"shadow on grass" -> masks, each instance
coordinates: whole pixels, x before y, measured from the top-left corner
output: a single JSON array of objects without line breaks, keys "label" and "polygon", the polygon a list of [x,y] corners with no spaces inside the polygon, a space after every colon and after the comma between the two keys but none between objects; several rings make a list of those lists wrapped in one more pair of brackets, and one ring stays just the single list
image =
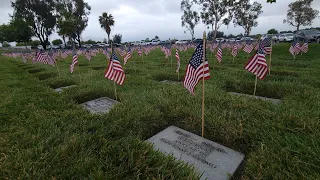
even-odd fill
[{"label": "shadow on grass", "polygon": [[40,80],[44,80],[58,76],[57,75],[57,73],[55,72],[46,72],[42,73],[38,73],[34,75]]},{"label": "shadow on grass", "polygon": [[[257,96],[267,97],[269,98],[280,99],[287,95],[288,94],[292,93],[293,89],[293,87],[289,85],[285,84],[269,83],[262,83],[258,81],[256,93]],[[246,81],[228,81],[225,83],[225,87],[226,91],[230,92],[234,92],[252,95],[254,90],[254,86],[255,82],[253,80],[252,82]]]},{"label": "shadow on grass", "polygon": [[44,71],[46,69],[42,68],[32,68],[34,69],[29,69],[28,72],[32,74]]},{"label": "shadow on grass", "polygon": [[52,79],[48,79],[46,82],[50,87],[51,88],[55,89],[57,88],[69,86],[74,85],[76,84],[74,80],[70,79],[54,78],[50,78]]}]

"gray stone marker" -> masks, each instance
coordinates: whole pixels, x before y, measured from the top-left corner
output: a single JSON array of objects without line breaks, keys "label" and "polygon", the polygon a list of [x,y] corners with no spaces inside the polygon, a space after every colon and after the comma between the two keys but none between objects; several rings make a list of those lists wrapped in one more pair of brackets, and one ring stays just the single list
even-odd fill
[{"label": "gray stone marker", "polygon": [[96,114],[108,113],[114,105],[118,104],[119,102],[112,99],[105,97],[101,97],[103,98],[100,98],[93,100],[80,104],[82,106],[89,110],[91,113]]},{"label": "gray stone marker", "polygon": [[182,84],[182,82],[176,81],[166,80],[164,80],[159,82],[164,83],[177,84]]},{"label": "gray stone marker", "polygon": [[73,88],[71,87],[76,87],[76,85],[69,85],[71,86],[62,87],[55,89],[54,88],[55,92],[61,93],[63,90],[64,89]]},{"label": "gray stone marker", "polygon": [[225,180],[230,178],[244,159],[244,155],[231,149],[211,141],[189,132],[174,126],[170,126],[164,130],[147,140],[149,142],[153,144],[155,149],[160,151],[166,154],[172,154],[176,158],[183,161],[193,165],[200,173],[203,173],[201,179],[218,180]]},{"label": "gray stone marker", "polygon": [[247,96],[253,98],[260,99],[265,101],[269,101],[273,103],[274,104],[280,104],[281,102],[281,100],[280,99],[266,98],[268,97],[255,96],[247,94],[238,93],[234,92],[230,92],[228,93],[240,96]]}]

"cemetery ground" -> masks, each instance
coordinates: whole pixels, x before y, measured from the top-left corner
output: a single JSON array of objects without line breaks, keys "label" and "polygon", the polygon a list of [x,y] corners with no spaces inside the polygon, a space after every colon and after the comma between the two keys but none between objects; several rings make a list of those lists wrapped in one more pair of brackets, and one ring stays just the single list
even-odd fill
[{"label": "cemetery ground", "polygon": [[[117,86],[118,103],[109,113],[100,115],[91,113],[78,104],[102,97],[115,99],[113,82],[103,77],[107,64],[107,59],[103,54],[99,54],[89,63],[82,55],[72,75],[69,70],[72,58],[58,61],[58,68],[39,64],[22,63],[20,59],[12,59],[0,56],[0,67],[0,177],[6,179],[22,179],[26,178],[37,179],[78,179],[82,178],[99,179],[196,179],[200,176],[190,167],[181,162],[154,150],[145,140],[151,137],[169,126],[173,125],[201,136],[201,98],[202,94],[201,83],[196,88],[196,96],[192,96],[181,84],[160,83],[160,81],[167,80],[177,81],[176,60],[172,56],[172,67],[170,60],[165,61],[163,53],[158,48],[142,60],[135,51],[133,58],[124,67],[126,78],[124,86]],[[281,100],[280,104],[244,96],[238,96],[228,92],[235,92],[253,95],[255,76],[243,68],[249,58],[242,50],[233,63],[230,53],[224,50],[223,61],[220,65],[213,57],[210,51],[207,55],[210,66],[211,79],[205,82],[205,138],[245,154],[245,158],[234,177],[236,179],[320,179],[320,51],[320,44],[309,44],[309,52],[294,59],[288,52],[290,44],[276,44],[273,48],[271,72],[263,81],[258,80],[257,95]],[[186,66],[194,50],[190,49],[186,52],[180,52],[181,62],[180,81],[182,81]],[[64,89],[62,93],[57,93],[53,89],[71,85],[77,85],[69,89]]]}]

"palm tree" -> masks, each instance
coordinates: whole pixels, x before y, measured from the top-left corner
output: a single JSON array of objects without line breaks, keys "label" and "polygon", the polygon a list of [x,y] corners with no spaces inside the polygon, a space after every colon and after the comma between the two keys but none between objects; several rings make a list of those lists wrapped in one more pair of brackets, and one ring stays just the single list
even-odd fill
[{"label": "palm tree", "polygon": [[99,16],[99,20],[101,27],[102,28],[107,32],[108,36],[108,41],[110,44],[110,36],[111,30],[111,26],[115,26],[114,25],[115,22],[113,17],[112,14],[107,15],[109,14],[105,12],[101,15],[103,16]]}]

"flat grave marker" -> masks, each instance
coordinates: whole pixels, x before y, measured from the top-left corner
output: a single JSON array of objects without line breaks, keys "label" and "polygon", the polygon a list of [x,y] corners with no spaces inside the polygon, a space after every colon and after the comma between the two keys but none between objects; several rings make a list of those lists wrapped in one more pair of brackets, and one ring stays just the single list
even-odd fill
[{"label": "flat grave marker", "polygon": [[76,85],[69,85],[71,86],[62,87],[54,89],[55,91],[55,92],[59,93],[63,92],[63,89],[68,89],[69,88],[76,87]]},{"label": "flat grave marker", "polygon": [[105,97],[101,97],[103,98],[100,98],[93,100],[80,104],[80,105],[84,107],[92,113],[95,114],[100,114],[107,113],[111,110],[113,106],[119,103],[119,102],[112,99]]},{"label": "flat grave marker", "polygon": [[225,180],[230,178],[234,173],[244,158],[244,155],[231,149],[221,145],[184,130],[174,126],[170,126],[164,130],[147,140],[154,145],[154,149],[158,150],[166,154],[172,154],[176,158],[194,166],[199,173],[203,173],[201,179],[218,180]]},{"label": "flat grave marker", "polygon": [[280,104],[281,102],[281,100],[279,99],[269,98],[265,97],[257,96],[246,94],[238,93],[234,92],[230,92],[228,93],[240,96],[247,96],[253,98],[260,99],[265,101],[269,101],[273,103],[274,104]]}]

